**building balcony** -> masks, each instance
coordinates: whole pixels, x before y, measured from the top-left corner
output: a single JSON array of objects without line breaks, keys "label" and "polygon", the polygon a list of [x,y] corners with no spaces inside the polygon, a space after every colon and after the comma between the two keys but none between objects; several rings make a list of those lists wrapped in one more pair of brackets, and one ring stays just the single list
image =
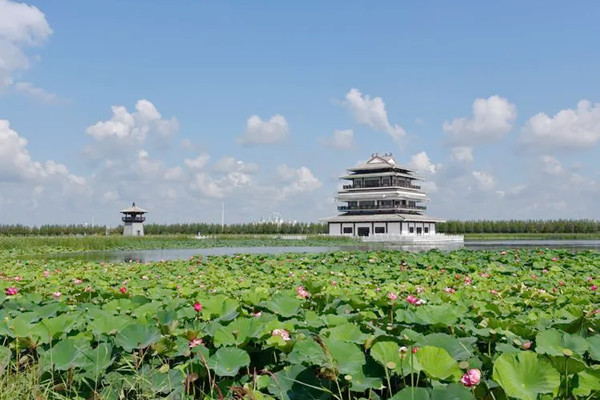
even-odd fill
[{"label": "building balcony", "polygon": [[377,186],[369,185],[364,186],[356,185],[343,185],[343,190],[364,189],[390,188],[396,187],[400,187],[420,190],[421,186],[417,185],[405,184],[395,183],[397,184],[381,185],[375,185]]},{"label": "building balcony", "polygon": [[338,211],[368,211],[379,210],[383,211],[400,210],[426,210],[425,206],[396,205],[395,205],[364,205],[360,206],[338,206]]},{"label": "building balcony", "polygon": [[141,223],[145,221],[145,217],[143,216],[123,216],[122,219],[123,222],[130,223]]}]

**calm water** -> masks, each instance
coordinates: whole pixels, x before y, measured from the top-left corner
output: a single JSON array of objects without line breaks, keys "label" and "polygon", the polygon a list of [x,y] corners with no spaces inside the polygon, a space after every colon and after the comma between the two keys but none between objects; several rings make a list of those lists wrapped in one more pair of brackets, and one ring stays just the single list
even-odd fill
[{"label": "calm water", "polygon": [[59,254],[48,256],[53,259],[72,259],[90,261],[119,262],[138,261],[143,262],[178,259],[186,259],[196,255],[218,255],[251,254],[313,253],[318,253],[338,251],[363,251],[379,249],[415,251],[425,251],[434,248],[447,251],[463,248],[477,250],[498,250],[514,248],[558,248],[576,251],[587,250],[600,251],[600,240],[505,240],[501,241],[468,241],[464,243],[452,243],[444,245],[405,245],[383,244],[370,244],[350,246],[317,246],[305,247],[297,246],[275,247],[232,247],[177,249],[133,250],[88,252]]}]

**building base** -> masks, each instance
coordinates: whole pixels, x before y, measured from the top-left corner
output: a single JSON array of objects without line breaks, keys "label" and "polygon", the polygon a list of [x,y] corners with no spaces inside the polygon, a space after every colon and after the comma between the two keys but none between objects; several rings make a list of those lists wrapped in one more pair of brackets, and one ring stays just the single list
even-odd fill
[{"label": "building base", "polygon": [[123,232],[123,236],[144,236],[144,228],[143,223],[135,222],[131,223],[126,221],[124,227]]}]

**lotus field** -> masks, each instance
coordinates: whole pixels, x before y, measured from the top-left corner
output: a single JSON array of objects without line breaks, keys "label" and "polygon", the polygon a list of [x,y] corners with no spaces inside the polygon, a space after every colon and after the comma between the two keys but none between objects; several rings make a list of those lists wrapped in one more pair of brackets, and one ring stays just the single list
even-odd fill
[{"label": "lotus field", "polygon": [[0,395],[12,393],[11,399],[23,398],[138,399],[208,399],[217,398],[278,399],[552,399],[600,399],[600,297],[596,286],[600,284],[600,253],[574,253],[558,250],[459,251],[447,253],[435,251],[416,253],[385,251],[282,255],[244,255],[152,263],[106,264],[89,262],[25,260],[6,256],[0,259]]}]

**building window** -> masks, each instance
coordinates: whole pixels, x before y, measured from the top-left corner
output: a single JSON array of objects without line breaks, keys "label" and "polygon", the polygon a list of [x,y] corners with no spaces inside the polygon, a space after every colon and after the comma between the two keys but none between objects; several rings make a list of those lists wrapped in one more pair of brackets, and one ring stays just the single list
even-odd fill
[{"label": "building window", "polygon": [[409,233],[412,233],[410,234],[414,233],[414,227],[409,227]]},{"label": "building window", "polygon": [[427,234],[429,233],[429,227],[424,227],[424,233]]},{"label": "building window", "polygon": [[378,233],[385,233],[385,227],[375,227],[375,231],[376,235]]},{"label": "building window", "polygon": [[346,234],[352,234],[353,232],[353,228],[351,227],[344,227],[343,229],[343,233]]},{"label": "building window", "polygon": [[422,233],[422,229],[423,228],[419,227],[417,229],[417,235],[421,235]]}]

